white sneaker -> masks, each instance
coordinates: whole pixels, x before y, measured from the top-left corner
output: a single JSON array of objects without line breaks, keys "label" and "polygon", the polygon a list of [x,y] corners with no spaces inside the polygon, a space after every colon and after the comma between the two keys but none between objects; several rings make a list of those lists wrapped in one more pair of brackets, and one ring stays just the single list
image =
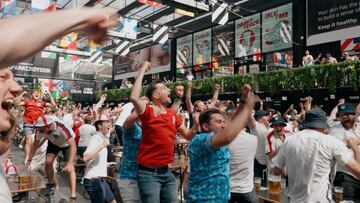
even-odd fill
[{"label": "white sneaker", "polygon": [[18,146],[21,150],[23,147],[20,143]]}]

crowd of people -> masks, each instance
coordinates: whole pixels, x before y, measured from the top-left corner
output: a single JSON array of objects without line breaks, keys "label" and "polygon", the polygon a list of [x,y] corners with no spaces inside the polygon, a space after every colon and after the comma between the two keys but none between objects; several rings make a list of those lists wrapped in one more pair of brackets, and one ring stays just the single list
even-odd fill
[{"label": "crowd of people", "polygon": [[[109,145],[114,144],[111,135],[116,133],[116,139],[124,148],[117,182],[122,202],[141,202],[145,203],[166,202],[178,202],[178,187],[176,179],[169,166],[173,163],[175,151],[174,143],[179,139],[188,140],[188,167],[184,174],[183,187],[187,202],[259,202],[254,185],[254,178],[262,177],[262,186],[266,186],[264,171],[269,175],[280,175],[288,180],[290,202],[331,202],[333,186],[342,186],[344,200],[360,201],[360,136],[359,119],[360,107],[340,100],[329,115],[317,107],[312,106],[312,97],[307,97],[299,103],[300,114],[293,105],[283,114],[270,109],[263,109],[260,98],[254,94],[250,85],[244,84],[240,90],[238,102],[218,100],[221,85],[215,85],[213,97],[208,101],[193,101],[191,96],[192,82],[187,83],[187,87],[178,86],[172,91],[162,82],[157,80],[149,84],[145,95],[141,95],[141,88],[145,72],[151,70],[151,63],[146,61],[141,66],[130,96],[130,102],[123,106],[110,107],[106,105],[106,95],[102,95],[97,104],[90,106],[72,105],[62,106],[51,99],[50,103],[44,102],[39,96],[39,90],[32,90],[31,94],[23,91],[16,82],[8,66],[15,64],[35,53],[59,37],[71,31],[85,32],[97,40],[103,39],[109,26],[115,25],[117,16],[106,10],[82,9],[71,9],[66,11],[17,17],[0,21],[0,26],[8,28],[0,30],[2,48],[0,54],[0,155],[5,156],[12,146],[13,139],[19,128],[24,136],[25,164],[32,170],[44,170],[48,182],[45,194],[54,195],[58,184],[56,166],[56,157],[61,153],[66,163],[62,169],[69,177],[70,201],[76,201],[77,197],[75,164],[77,159],[83,160],[86,166],[83,178],[83,185],[92,202],[116,202],[115,192],[107,181],[108,173]],[[0,174],[0,202],[5,203],[12,202],[12,198],[5,176]],[[30,33],[38,33],[29,40],[26,36]]]}]

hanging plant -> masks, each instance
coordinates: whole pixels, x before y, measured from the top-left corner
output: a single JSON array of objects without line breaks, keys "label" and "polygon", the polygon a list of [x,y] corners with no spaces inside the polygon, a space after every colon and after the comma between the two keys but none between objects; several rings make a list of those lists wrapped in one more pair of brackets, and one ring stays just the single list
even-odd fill
[{"label": "hanging plant", "polygon": [[[354,62],[344,62],[335,64],[323,65],[318,65],[310,67],[300,67],[287,70],[280,70],[268,72],[252,73],[247,74],[212,78],[192,81],[193,85],[192,92],[192,96],[205,95],[212,95],[214,84],[220,84],[222,88],[221,94],[230,93],[239,93],[240,90],[243,84],[247,83],[261,91],[264,91],[271,95],[273,95],[284,90],[298,90],[316,88],[328,88],[329,92],[334,93],[338,87],[350,87],[357,90],[360,83],[359,79],[360,61]],[[131,88],[126,89],[113,89],[97,94],[107,93],[109,101],[123,101],[128,99],[131,92]],[[177,85],[182,85],[186,87],[188,81],[182,81],[180,82],[169,83],[165,84],[170,88],[174,88]],[[141,88],[143,94],[145,91],[146,87]]]}]

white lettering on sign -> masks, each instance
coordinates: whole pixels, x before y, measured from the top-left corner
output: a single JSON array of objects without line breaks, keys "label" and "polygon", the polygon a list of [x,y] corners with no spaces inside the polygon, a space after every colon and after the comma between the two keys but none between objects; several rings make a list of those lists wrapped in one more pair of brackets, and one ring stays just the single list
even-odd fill
[{"label": "white lettering on sign", "polygon": [[47,73],[51,73],[51,69],[49,68],[36,67],[28,66],[24,66],[18,65],[16,66],[12,66],[11,65],[10,70],[23,71],[30,72]]}]

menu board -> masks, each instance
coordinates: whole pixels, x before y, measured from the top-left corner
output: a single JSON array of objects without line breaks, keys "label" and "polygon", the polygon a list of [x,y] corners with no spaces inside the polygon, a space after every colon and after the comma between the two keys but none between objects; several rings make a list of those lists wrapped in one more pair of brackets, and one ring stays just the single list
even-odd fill
[{"label": "menu board", "polygon": [[262,13],[262,27],[263,25],[262,42],[263,52],[268,52],[285,49],[292,47],[292,4],[288,4],[283,6],[268,10]]},{"label": "menu board", "polygon": [[211,60],[211,29],[206,29],[208,30],[201,31],[194,34],[194,45],[193,49],[194,57],[193,56],[194,64],[195,65],[206,63],[209,63]]},{"label": "menu board", "polygon": [[242,57],[246,56],[260,53],[260,39],[261,34],[260,27],[260,14],[261,13],[257,14],[236,20],[235,25],[235,57]]}]

